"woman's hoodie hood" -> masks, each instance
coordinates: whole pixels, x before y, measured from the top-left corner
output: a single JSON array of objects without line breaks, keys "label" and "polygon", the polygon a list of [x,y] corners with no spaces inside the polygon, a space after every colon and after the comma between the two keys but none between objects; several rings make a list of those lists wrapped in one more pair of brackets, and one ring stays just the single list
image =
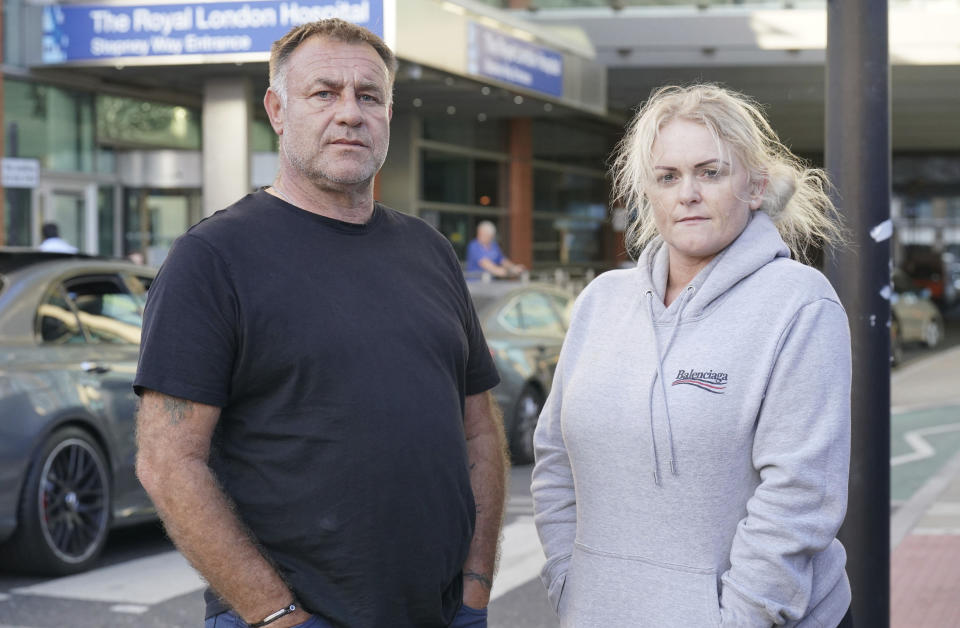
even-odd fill
[{"label": "woman's hoodie hood", "polygon": [[666,291],[668,264],[668,248],[660,237],[655,238],[643,250],[638,262],[636,270],[643,292],[651,291],[654,297],[654,323],[668,323],[675,324],[680,321],[674,313],[682,307],[685,320],[700,317],[719,298],[728,292],[736,283],[777,258],[790,256],[790,252],[780,236],[771,218],[765,212],[753,211],[744,231],[727,248],[722,251],[703,269],[696,276],[686,288],[683,297],[679,298],[668,308],[663,304]]},{"label": "woman's hoodie hood", "polygon": [[[653,329],[651,340],[658,356],[656,377],[663,395],[669,446],[669,464],[673,475],[679,475],[679,469],[675,454],[672,424],[663,363],[683,320],[694,320],[708,313],[711,306],[741,280],[778,257],[789,257],[790,253],[769,216],[755,210],[740,236],[703,268],[668,308],[664,304],[667,283],[669,251],[662,238],[656,238],[643,251],[636,269]],[[654,481],[660,487],[660,458],[655,439],[653,384],[649,396],[650,442]],[[669,324],[670,330],[666,341],[662,346],[655,327]]]}]

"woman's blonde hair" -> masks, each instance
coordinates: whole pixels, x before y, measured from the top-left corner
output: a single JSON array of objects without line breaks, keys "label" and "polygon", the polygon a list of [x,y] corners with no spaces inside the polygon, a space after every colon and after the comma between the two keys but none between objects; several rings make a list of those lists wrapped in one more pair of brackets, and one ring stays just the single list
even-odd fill
[{"label": "woman's blonde hair", "polygon": [[746,169],[752,181],[766,181],[760,208],[772,218],[785,242],[797,258],[805,262],[810,247],[844,243],[845,239],[839,214],[829,196],[830,183],[824,170],[811,168],[782,144],[766,119],[759,104],[743,94],[712,84],[697,84],[688,86],[669,86],[658,88],[636,113],[615,150],[612,165],[613,191],[615,198],[635,214],[627,227],[626,238],[627,250],[635,257],[657,233],[646,188],[655,180],[652,158],[653,145],[662,127],[677,118],[703,124],[717,141],[721,151],[731,151]]}]

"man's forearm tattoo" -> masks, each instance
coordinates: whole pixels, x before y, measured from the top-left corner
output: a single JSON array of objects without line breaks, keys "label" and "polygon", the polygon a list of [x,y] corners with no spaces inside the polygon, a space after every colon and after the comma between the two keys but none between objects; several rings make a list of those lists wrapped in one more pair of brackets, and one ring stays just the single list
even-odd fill
[{"label": "man's forearm tattoo", "polygon": [[482,585],[489,591],[492,587],[492,581],[490,576],[486,574],[483,574],[472,571],[465,571],[463,575],[465,579],[473,580],[478,582]]},{"label": "man's forearm tattoo", "polygon": [[164,404],[165,410],[169,413],[171,424],[175,425],[181,422],[184,418],[187,411],[191,406],[191,402],[186,400],[168,397],[164,397]]}]

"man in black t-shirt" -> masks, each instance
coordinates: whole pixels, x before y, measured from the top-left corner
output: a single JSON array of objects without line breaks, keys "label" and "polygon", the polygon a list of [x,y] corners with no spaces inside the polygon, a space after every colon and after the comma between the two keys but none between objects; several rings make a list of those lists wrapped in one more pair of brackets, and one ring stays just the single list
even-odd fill
[{"label": "man in black t-shirt", "polygon": [[428,628],[484,626],[503,511],[506,454],[501,419],[489,391],[499,380],[451,245],[427,223],[373,202],[373,180],[387,153],[395,58],[383,42],[369,31],[340,20],[325,20],[298,27],[274,44],[264,105],[280,141],[279,172],[274,184],[201,221],[176,241],[149,292],[135,389],[140,396],[137,472],[175,543],[208,582],[206,624],[268,626]]}]

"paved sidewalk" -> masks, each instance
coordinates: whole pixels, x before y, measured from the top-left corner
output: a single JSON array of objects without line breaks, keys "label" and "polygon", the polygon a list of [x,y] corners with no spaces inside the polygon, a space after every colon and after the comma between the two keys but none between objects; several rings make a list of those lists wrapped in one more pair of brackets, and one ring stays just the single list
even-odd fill
[{"label": "paved sidewalk", "polygon": [[[940,628],[960,626],[960,452],[958,452],[905,503],[891,517],[891,628]],[[960,423],[960,346],[907,366],[893,374],[891,382],[893,413],[937,408],[952,423]]]}]

